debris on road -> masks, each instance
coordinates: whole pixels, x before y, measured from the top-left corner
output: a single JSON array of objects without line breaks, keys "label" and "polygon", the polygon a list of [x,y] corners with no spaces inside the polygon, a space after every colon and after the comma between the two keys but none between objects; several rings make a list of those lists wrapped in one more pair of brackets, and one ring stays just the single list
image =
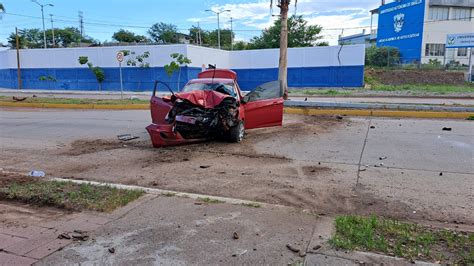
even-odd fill
[{"label": "debris on road", "polygon": [[452,128],[446,127],[445,127],[441,130],[446,131],[452,131]]},{"label": "debris on road", "polygon": [[300,252],[300,249],[291,244],[287,244],[286,247],[293,252],[297,253]]},{"label": "debris on road", "polygon": [[383,156],[379,157],[379,160],[384,160],[388,158],[387,156]]},{"label": "debris on road", "polygon": [[121,141],[128,141],[140,138],[137,136],[133,136],[130,134],[124,134],[122,135],[117,135],[117,138]]},{"label": "debris on road", "polygon": [[232,257],[236,257],[241,256],[248,252],[248,250],[245,250],[232,254]]},{"label": "debris on road", "polygon": [[337,115],[336,118],[340,120],[344,119],[343,118],[343,116],[339,115]]},{"label": "debris on road", "polygon": [[233,232],[233,239],[237,239],[236,240],[240,238],[237,232]]},{"label": "debris on road", "polygon": [[312,249],[316,251],[317,250],[318,250],[323,246],[319,245],[315,245]]},{"label": "debris on road", "polygon": [[12,96],[13,101],[19,102],[23,101],[27,99],[27,97],[23,97],[21,98],[13,96],[13,98]]},{"label": "debris on road", "polygon": [[375,126],[370,126],[370,129],[375,129]]},{"label": "debris on road", "polygon": [[58,234],[58,239],[71,239],[71,236],[67,233],[63,233],[59,235]]},{"label": "debris on road", "polygon": [[88,236],[87,232],[80,230],[74,230],[72,236],[72,237],[74,240],[83,241],[87,241],[89,238],[89,234]]},{"label": "debris on road", "polygon": [[113,247],[109,248],[108,247],[108,251],[113,254],[115,253],[115,248]]},{"label": "debris on road", "polygon": [[439,176],[443,176],[443,172],[440,172]]},{"label": "debris on road", "polygon": [[30,171],[28,175],[32,177],[45,177],[45,172],[36,170],[32,170],[34,171]]},{"label": "debris on road", "polygon": [[202,169],[206,169],[212,167],[209,165],[201,165],[200,168]]}]

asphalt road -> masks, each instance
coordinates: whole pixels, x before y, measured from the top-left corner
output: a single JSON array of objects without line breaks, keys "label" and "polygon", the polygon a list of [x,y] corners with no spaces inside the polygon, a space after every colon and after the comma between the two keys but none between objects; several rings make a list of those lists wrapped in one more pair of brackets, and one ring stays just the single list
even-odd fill
[{"label": "asphalt road", "polygon": [[[293,165],[315,165],[322,164],[333,169],[332,174],[327,176],[327,180],[322,176],[317,179],[304,179],[309,184],[313,182],[330,183],[334,186],[344,187],[347,193],[356,188],[363,188],[364,192],[373,194],[375,204],[380,201],[403,205],[416,215],[415,219],[422,219],[429,216],[440,221],[454,222],[461,221],[474,226],[474,123],[470,121],[452,120],[361,118],[345,118],[346,125],[332,129],[326,133],[312,132],[291,132],[292,128],[285,128],[285,135],[276,129],[270,137],[260,138],[252,144],[252,148],[261,153],[276,155],[291,159]],[[77,139],[112,139],[119,134],[131,133],[140,136],[143,140],[148,138],[144,128],[150,120],[148,111],[95,111],[2,109],[0,113],[0,141],[2,152],[0,156],[0,168],[17,168],[25,171],[29,168],[43,167],[28,160],[29,165],[8,161],[14,153],[25,153],[25,158],[35,153],[39,156],[44,150],[66,145]],[[294,174],[289,171],[278,174],[279,166],[252,166],[250,161],[245,168],[274,167],[276,171],[265,174],[286,177]],[[171,175],[193,165],[184,163],[168,166]],[[304,189],[287,201],[293,206],[303,195]],[[298,116],[286,116],[285,123],[289,124],[302,118]],[[206,178],[207,173],[193,170],[192,177]],[[222,196],[240,197],[239,190],[233,187],[234,194]],[[216,183],[226,181],[214,176],[211,182]],[[176,188],[187,189],[185,181]],[[128,152],[129,156],[141,153],[133,150]],[[250,131],[248,135],[251,139],[256,133]],[[452,131],[442,131],[444,127],[452,128]],[[119,180],[115,176],[105,181]],[[222,186],[215,189],[222,194]],[[253,194],[249,199],[260,199]],[[89,176],[94,173],[85,168]],[[198,163],[206,163],[204,157]],[[312,196],[317,198],[317,193],[313,191]],[[223,170],[227,166],[219,165]],[[294,180],[295,184],[302,181]],[[43,163],[49,163],[43,158]],[[200,189],[197,185],[194,189]]]}]

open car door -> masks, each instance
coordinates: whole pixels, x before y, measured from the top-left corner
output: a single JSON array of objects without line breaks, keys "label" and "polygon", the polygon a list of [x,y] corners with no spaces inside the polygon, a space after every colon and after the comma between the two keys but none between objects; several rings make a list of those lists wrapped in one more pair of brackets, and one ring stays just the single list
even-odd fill
[{"label": "open car door", "polygon": [[281,94],[280,84],[279,81],[272,81],[258,86],[256,89],[249,93],[244,97],[245,123],[245,128],[249,129],[266,127],[281,126],[283,117],[283,106],[284,100]]}]

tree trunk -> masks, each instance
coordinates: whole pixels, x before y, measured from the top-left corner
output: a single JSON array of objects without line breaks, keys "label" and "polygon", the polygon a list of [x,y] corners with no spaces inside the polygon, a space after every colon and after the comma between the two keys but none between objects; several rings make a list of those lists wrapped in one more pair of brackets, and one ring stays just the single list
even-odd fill
[{"label": "tree trunk", "polygon": [[280,43],[280,47],[279,70],[279,79],[281,86],[281,94],[283,95],[284,99],[288,99],[287,78],[287,65],[288,59],[287,61],[288,43],[288,16],[289,4],[290,0],[281,0],[280,13],[281,22]]}]

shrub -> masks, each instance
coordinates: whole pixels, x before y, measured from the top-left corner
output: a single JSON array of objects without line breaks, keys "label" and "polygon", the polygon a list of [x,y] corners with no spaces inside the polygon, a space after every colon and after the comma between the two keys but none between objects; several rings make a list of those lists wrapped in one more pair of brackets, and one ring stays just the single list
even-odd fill
[{"label": "shrub", "polygon": [[366,49],[366,56],[365,61],[366,65],[371,66],[383,67],[388,66],[392,66],[398,64],[400,61],[400,53],[398,48],[392,47],[377,47],[373,46]]}]

